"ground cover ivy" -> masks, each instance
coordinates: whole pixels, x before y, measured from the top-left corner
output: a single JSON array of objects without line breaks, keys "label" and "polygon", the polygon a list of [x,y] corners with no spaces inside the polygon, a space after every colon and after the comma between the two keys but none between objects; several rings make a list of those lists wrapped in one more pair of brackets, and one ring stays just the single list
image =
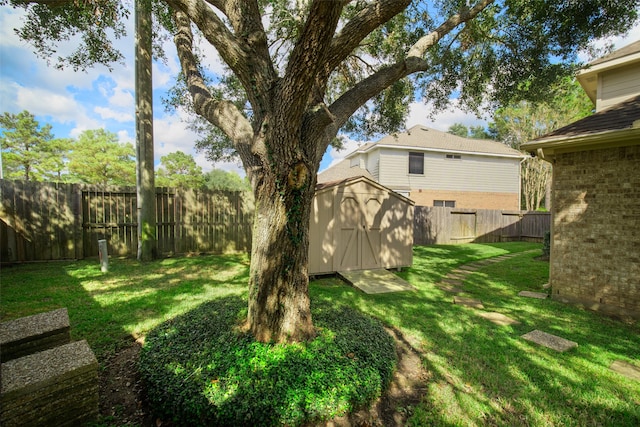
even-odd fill
[{"label": "ground cover ivy", "polygon": [[396,362],[394,342],[378,321],[351,308],[330,306],[326,303],[314,304],[311,309],[319,334],[312,342],[293,344],[268,344],[256,342],[249,334],[243,333],[236,327],[246,315],[246,301],[239,297],[229,297],[206,303],[186,314],[163,323],[148,335],[140,359],[140,372],[147,385],[148,397],[156,415],[177,425],[297,425],[327,419],[350,412],[371,402],[380,395],[389,384]]}]

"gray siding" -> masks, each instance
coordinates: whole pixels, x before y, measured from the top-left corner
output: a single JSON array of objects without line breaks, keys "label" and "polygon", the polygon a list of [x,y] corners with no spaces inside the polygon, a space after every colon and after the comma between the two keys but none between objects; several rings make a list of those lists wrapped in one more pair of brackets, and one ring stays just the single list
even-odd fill
[{"label": "gray siding", "polygon": [[429,152],[424,153],[425,164],[424,175],[413,175],[408,173],[408,151],[384,149],[380,151],[379,183],[394,189],[399,188],[446,190],[485,192],[519,193],[519,167],[520,159],[503,158],[468,154],[461,154],[461,159],[446,159],[445,153]]},{"label": "gray siding", "polygon": [[379,162],[380,158],[379,151],[375,151],[368,154],[367,165],[367,169],[371,174],[376,181],[379,181]]},{"label": "gray siding", "polygon": [[637,65],[631,65],[600,74],[598,93],[597,106],[597,111],[605,109],[611,106],[640,94],[640,75]]}]

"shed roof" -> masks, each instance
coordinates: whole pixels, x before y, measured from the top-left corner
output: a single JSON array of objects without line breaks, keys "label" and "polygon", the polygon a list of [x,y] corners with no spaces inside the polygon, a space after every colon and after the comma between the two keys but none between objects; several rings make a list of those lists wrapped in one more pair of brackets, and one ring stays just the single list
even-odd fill
[{"label": "shed roof", "polygon": [[360,182],[364,182],[373,187],[377,189],[385,191],[396,197],[401,200],[412,205],[416,205],[414,201],[377,182],[371,178],[363,176],[355,176],[347,178],[333,181],[329,182],[318,183],[316,186],[316,192],[323,191],[327,190],[334,187],[351,185]]},{"label": "shed roof", "polygon": [[502,143],[496,141],[465,138],[446,132],[441,131],[421,125],[416,125],[404,132],[391,134],[382,138],[377,142],[365,144],[347,156],[347,159],[358,153],[363,153],[374,149],[386,147],[400,148],[424,151],[433,151],[463,153],[504,157],[510,157],[519,158],[523,157],[520,152]]}]

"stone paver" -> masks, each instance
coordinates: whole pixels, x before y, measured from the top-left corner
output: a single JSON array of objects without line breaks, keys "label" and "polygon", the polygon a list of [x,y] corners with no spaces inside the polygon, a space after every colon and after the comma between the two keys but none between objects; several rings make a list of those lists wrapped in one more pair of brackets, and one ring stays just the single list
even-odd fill
[{"label": "stone paver", "polygon": [[451,272],[452,274],[460,276],[461,275],[468,275],[472,273],[472,271],[458,268],[453,270]]},{"label": "stone paver", "polygon": [[440,281],[443,283],[444,283],[452,285],[456,285],[460,286],[463,285],[463,280],[454,278],[445,277],[445,278]]},{"label": "stone paver", "polygon": [[474,266],[467,264],[469,265],[463,265],[458,267],[459,269],[471,272],[477,271],[478,269],[478,267],[474,267]]},{"label": "stone paver", "polygon": [[520,324],[520,322],[512,318],[500,313],[494,312],[477,312],[478,316],[488,320],[497,325],[502,326],[506,326]]},{"label": "stone paver", "polygon": [[575,342],[538,330],[534,330],[526,334],[522,335],[524,339],[557,351],[560,352],[564,352],[578,346],[579,345]]},{"label": "stone paver", "polygon": [[464,292],[464,289],[452,285],[444,284],[439,284],[438,287],[443,290],[447,292],[454,293],[460,293]]},{"label": "stone paver", "polygon": [[453,300],[454,304],[467,306],[473,308],[484,309],[484,307],[482,303],[483,302],[479,300],[466,297],[455,296]]},{"label": "stone paver", "polygon": [[546,299],[548,296],[548,294],[544,293],[528,291],[522,291],[518,293],[518,296],[540,299]]},{"label": "stone paver", "polygon": [[640,381],[640,367],[637,366],[622,360],[616,360],[610,365],[610,369],[630,379]]}]

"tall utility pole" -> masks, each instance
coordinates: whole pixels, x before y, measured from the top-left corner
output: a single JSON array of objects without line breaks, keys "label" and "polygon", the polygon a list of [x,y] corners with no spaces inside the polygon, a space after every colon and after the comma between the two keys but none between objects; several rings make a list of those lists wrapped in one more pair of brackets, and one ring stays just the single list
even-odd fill
[{"label": "tall utility pole", "polygon": [[149,261],[157,256],[156,214],[155,204],[154,159],[153,124],[152,73],[152,26],[151,5],[149,0],[135,0],[135,87],[136,113],[137,195],[138,246],[137,257],[139,261]]}]

